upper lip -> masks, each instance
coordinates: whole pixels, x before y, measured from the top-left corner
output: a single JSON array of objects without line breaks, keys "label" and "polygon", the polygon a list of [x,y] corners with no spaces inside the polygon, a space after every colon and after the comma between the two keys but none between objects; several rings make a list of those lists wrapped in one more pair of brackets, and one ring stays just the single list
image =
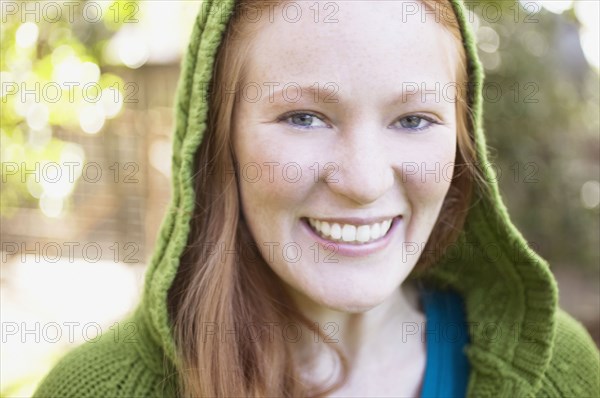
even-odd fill
[{"label": "upper lip", "polygon": [[307,217],[317,220],[321,221],[325,221],[329,223],[347,224],[358,225],[369,225],[382,222],[388,220],[398,217],[402,217],[399,213],[397,215],[389,216],[367,217]]}]

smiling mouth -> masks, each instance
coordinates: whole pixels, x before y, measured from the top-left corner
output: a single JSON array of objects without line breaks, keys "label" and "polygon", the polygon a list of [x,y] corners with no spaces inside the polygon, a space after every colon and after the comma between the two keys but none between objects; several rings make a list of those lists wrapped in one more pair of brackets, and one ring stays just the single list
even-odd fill
[{"label": "smiling mouth", "polygon": [[313,232],[322,238],[332,242],[359,245],[368,244],[379,240],[385,237],[388,233],[393,223],[396,218],[402,218],[399,216],[382,222],[366,225],[360,225],[333,223],[304,217],[303,220]]}]

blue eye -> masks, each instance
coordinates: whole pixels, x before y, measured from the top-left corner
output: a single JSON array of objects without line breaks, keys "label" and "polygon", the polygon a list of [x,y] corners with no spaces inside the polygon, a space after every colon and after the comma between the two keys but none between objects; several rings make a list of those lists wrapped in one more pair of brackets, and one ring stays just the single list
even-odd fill
[{"label": "blue eye", "polygon": [[[278,121],[285,121],[289,124],[296,128],[305,129],[313,129],[321,127],[328,127],[328,125],[321,120],[318,115],[310,112],[290,112],[292,113],[287,113],[278,118]],[[311,125],[316,120],[321,121],[321,125]]]},{"label": "blue eye", "polygon": [[[306,130],[325,127],[329,127],[317,114],[310,112],[289,112],[278,118],[278,121],[283,121],[295,128]],[[435,124],[442,124],[432,118],[424,115],[415,114],[413,115],[406,116],[398,120],[400,123],[402,129],[413,131],[423,131]],[[316,125],[312,123],[317,123]]]},{"label": "blue eye", "polygon": [[410,115],[402,118],[398,120],[403,128],[409,130],[416,131],[420,131],[425,130],[429,128],[434,124],[442,124],[429,117],[422,115],[414,114],[416,115]]}]

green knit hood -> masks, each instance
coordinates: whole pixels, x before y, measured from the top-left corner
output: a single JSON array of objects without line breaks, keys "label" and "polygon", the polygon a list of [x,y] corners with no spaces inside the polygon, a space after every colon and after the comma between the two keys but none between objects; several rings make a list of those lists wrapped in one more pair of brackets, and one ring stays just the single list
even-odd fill
[{"label": "green knit hood", "polygon": [[[555,312],[557,308],[558,289],[546,261],[533,251],[511,221],[499,192],[493,169],[488,167],[483,170],[490,194],[474,202],[469,212],[463,232],[454,248],[437,264],[424,274],[411,276],[426,279],[441,289],[450,288],[463,295],[468,322],[473,322],[470,328],[470,344],[467,348],[467,355],[472,365],[467,396],[529,396],[541,383],[542,376],[549,364],[556,330]],[[204,136],[209,108],[205,99],[208,82],[213,74],[214,59],[230,15],[235,4],[235,0],[205,0],[196,20],[182,68],[176,99],[176,122],[173,140],[172,177],[172,198],[157,239],[157,245],[146,273],[143,298],[134,315],[136,321],[145,326],[139,328],[139,337],[152,347],[154,355],[147,356],[149,362],[154,361],[158,372],[165,366],[155,358],[165,358],[167,363],[176,363],[175,350],[167,310],[167,294],[176,274],[180,258],[186,245],[195,201],[193,158]],[[452,0],[460,24],[468,59],[469,87],[468,100],[474,116],[474,134],[479,165],[489,165],[482,119],[482,88],[484,73],[477,52],[475,37],[467,20],[468,14],[462,0]]]}]

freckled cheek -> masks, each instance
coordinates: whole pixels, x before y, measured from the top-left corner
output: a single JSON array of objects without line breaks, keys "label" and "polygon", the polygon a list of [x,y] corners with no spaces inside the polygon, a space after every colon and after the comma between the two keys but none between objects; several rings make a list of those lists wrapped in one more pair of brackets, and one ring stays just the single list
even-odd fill
[{"label": "freckled cheek", "polygon": [[[306,184],[311,182],[305,175],[306,167],[302,167],[302,177],[298,181],[296,176],[299,168],[294,166],[283,167],[291,162],[278,157],[274,157],[267,153],[257,152],[243,159],[239,158],[238,181],[242,203],[242,207],[252,235],[261,249],[263,256],[268,259],[272,254],[264,251],[263,242],[278,242],[282,239],[286,241],[293,239],[290,234],[300,212],[305,211],[304,205],[310,187]],[[292,162],[300,164],[295,158]]]},{"label": "freckled cheek", "polygon": [[424,171],[404,178],[404,186],[408,196],[415,207],[423,207],[437,203],[444,198],[450,186],[451,180],[438,173],[428,172]]},{"label": "freckled cheek", "polygon": [[450,186],[453,176],[455,153],[449,145],[445,148],[438,148],[433,151],[428,151],[420,150],[410,151],[410,155],[404,157],[401,169],[401,181],[412,203],[416,206],[420,204],[433,204],[443,200]]},{"label": "freckled cheek", "polygon": [[304,200],[303,192],[309,190],[312,179],[309,161],[278,153],[269,150],[263,151],[258,149],[252,153],[238,158],[238,178],[243,197],[254,205],[276,209],[286,208],[291,209]]}]

